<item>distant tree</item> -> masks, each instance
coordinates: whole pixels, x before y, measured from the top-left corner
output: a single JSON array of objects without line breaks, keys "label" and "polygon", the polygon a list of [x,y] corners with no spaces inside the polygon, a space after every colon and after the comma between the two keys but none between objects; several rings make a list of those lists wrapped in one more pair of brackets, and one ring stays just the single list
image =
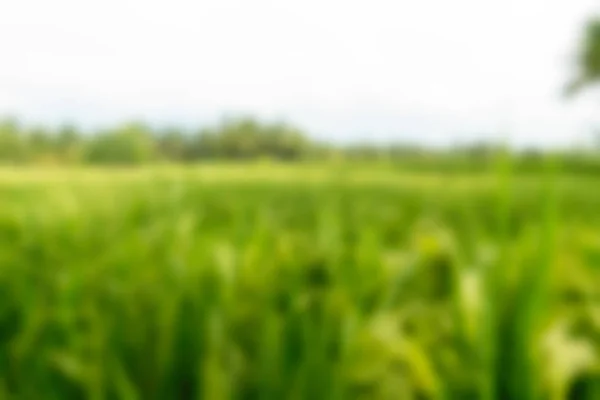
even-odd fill
[{"label": "distant tree", "polygon": [[311,146],[310,142],[304,133],[298,129],[289,125],[282,123],[277,123],[265,127],[258,138],[259,142],[259,146],[262,156],[270,156],[281,159],[292,160],[305,157],[309,151]]},{"label": "distant tree", "polygon": [[458,149],[458,152],[464,155],[470,159],[478,161],[488,161],[494,157],[500,150],[501,146],[493,142],[489,141],[481,140],[483,141],[475,141],[465,145]]},{"label": "distant tree", "polygon": [[251,118],[241,118],[237,119],[227,119],[214,128],[202,130],[192,137],[189,144],[189,149],[193,159],[214,158],[237,159],[252,159],[269,157],[279,159],[291,160],[307,156],[311,148],[311,143],[301,130],[292,126],[282,123],[265,124]]},{"label": "distant tree", "polygon": [[220,157],[222,157],[221,142],[218,134],[213,129],[205,128],[196,132],[191,139],[186,155],[186,159],[192,161],[196,160],[209,159]]},{"label": "distant tree", "polygon": [[28,145],[28,157],[33,161],[37,163],[53,163],[57,162],[57,152],[55,146],[55,137],[50,131],[41,126],[37,126],[29,130],[26,138]]},{"label": "distant tree", "polygon": [[59,128],[56,134],[55,145],[55,150],[61,161],[68,163],[76,163],[82,161],[84,149],[84,141],[82,135],[74,124],[65,124]]},{"label": "distant tree", "polygon": [[235,120],[226,120],[218,129],[217,133],[220,141],[219,150],[222,156],[229,158],[256,158],[260,153],[260,137],[262,128],[258,122],[250,118]]},{"label": "distant tree", "polygon": [[28,151],[27,144],[22,131],[16,119],[8,118],[0,121],[0,162],[9,163],[17,163],[26,161]]},{"label": "distant tree", "polygon": [[572,95],[578,93],[581,89],[600,82],[600,18],[596,18],[587,23],[579,48],[576,61],[578,71],[575,77],[569,84],[566,89],[566,95]]},{"label": "distant tree", "polygon": [[96,134],[87,146],[86,161],[93,163],[108,164],[141,164],[155,159],[156,154],[155,143],[150,130],[142,124],[138,123],[129,123],[119,127],[116,129]]},{"label": "distant tree", "polygon": [[170,127],[160,132],[159,132],[156,138],[157,144],[157,151],[159,154],[161,159],[172,161],[183,161],[187,158],[186,154],[188,151],[189,140],[183,131],[175,127]]},{"label": "distant tree", "polygon": [[382,158],[384,150],[372,144],[368,143],[362,143],[349,146],[345,149],[345,153],[347,158],[357,160],[364,160],[362,161],[371,160],[376,160]]}]

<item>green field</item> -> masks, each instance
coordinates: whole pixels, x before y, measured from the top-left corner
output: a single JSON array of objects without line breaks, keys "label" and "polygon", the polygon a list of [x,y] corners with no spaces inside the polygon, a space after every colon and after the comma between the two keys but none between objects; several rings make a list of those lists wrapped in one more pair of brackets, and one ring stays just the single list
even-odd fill
[{"label": "green field", "polygon": [[598,178],[552,173],[513,176],[507,169],[492,173],[405,172],[389,166],[287,165],[262,163],[131,169],[2,168],[0,177],[0,399],[525,399],[600,399],[600,182]]}]

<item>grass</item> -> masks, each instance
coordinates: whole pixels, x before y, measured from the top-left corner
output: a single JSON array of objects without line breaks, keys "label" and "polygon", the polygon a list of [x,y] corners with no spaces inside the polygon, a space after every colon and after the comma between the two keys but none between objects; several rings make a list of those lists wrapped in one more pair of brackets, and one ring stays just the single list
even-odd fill
[{"label": "grass", "polygon": [[0,352],[0,399],[541,399],[600,399],[600,233],[600,189],[591,179],[574,176],[513,176],[508,169],[497,174],[406,173],[385,166],[356,168],[262,164],[134,169],[0,169]]}]

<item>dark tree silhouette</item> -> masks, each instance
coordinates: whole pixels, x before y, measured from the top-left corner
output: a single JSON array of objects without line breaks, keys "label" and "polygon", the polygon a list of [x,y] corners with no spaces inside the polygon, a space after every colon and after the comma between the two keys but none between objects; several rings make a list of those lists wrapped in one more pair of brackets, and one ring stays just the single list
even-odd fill
[{"label": "dark tree silhouette", "polygon": [[578,93],[585,88],[600,82],[600,18],[596,18],[587,23],[580,45],[577,56],[577,72],[575,77],[568,85],[566,89],[566,94],[570,96]]}]

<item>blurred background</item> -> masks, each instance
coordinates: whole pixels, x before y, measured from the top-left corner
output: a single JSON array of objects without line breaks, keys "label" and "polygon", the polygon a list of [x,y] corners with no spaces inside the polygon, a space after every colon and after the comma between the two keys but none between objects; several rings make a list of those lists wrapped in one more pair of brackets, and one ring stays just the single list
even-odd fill
[{"label": "blurred background", "polygon": [[245,399],[414,399],[555,400],[600,398],[600,105],[596,83],[600,81],[600,6],[593,0],[423,0],[419,1],[287,0],[19,0],[0,3],[0,399]]},{"label": "blurred background", "polygon": [[266,123],[283,122],[292,125],[314,140],[342,145],[366,142],[373,144],[398,143],[436,147],[462,145],[466,143],[507,141],[516,147],[569,148],[590,145],[597,137],[597,99],[588,93],[566,103],[561,95],[566,82],[575,77],[583,27],[599,10],[594,0],[556,1],[529,0],[523,1],[428,0],[415,3],[378,0],[370,3],[350,1],[180,1],[121,1],[85,2],[66,0],[45,1],[27,0],[1,5],[0,43],[4,60],[0,69],[0,114],[16,118],[30,129],[55,130],[62,124],[76,125],[80,133],[108,129],[127,122],[140,122],[155,130],[174,128],[195,134],[218,123],[225,117],[249,116]]}]

